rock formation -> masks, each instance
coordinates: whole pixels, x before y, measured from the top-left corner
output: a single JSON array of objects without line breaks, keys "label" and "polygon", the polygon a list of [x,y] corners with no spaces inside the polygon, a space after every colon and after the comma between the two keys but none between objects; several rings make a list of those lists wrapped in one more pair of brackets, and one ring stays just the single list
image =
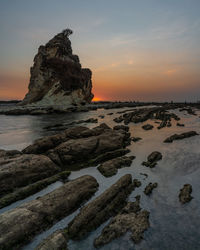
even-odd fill
[{"label": "rock formation", "polygon": [[67,29],[56,35],[53,39],[52,39],[44,46],[40,46],[36,55],[34,59],[34,64],[30,71],[31,74],[29,86],[29,90],[21,104],[35,104],[39,106],[46,105],[61,105],[68,106],[72,104],[88,103],[92,100],[93,96],[91,92],[92,87],[92,83],[91,79],[92,73],[90,69],[83,69],[79,61],[79,57],[72,53],[71,43],[68,37],[72,32],[71,30]]}]

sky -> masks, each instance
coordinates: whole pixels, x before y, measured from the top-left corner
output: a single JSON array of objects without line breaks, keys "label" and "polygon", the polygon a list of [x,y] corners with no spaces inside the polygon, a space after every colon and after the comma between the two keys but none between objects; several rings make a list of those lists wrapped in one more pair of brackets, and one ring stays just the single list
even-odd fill
[{"label": "sky", "polygon": [[200,99],[200,0],[97,0],[0,0],[0,100],[22,99],[27,92],[30,75],[30,68],[33,63],[33,59],[39,46],[48,42],[52,37],[66,28],[70,28],[75,32],[70,38],[72,42],[73,53],[79,56],[82,66],[92,70],[93,90],[96,100],[172,101],[196,101]]}]

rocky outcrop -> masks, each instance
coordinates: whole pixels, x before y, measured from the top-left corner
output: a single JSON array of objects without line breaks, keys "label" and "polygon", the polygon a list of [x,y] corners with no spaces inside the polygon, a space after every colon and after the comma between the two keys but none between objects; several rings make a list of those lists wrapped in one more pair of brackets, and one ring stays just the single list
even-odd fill
[{"label": "rocky outcrop", "polygon": [[77,55],[74,55],[72,52],[71,43],[68,37],[72,34],[71,30],[67,29],[58,34],[52,39],[44,46],[40,46],[36,55],[34,59],[34,64],[31,68],[30,72],[31,74],[29,86],[29,90],[21,104],[23,105],[28,104],[35,104],[38,106],[58,105],[62,105],[69,106],[73,104],[75,105],[83,103],[88,103],[92,100],[93,96],[91,92],[92,87],[92,83],[91,78],[92,74],[91,70],[82,68]]},{"label": "rocky outcrop", "polygon": [[11,192],[16,188],[22,187],[35,182],[51,176],[60,171],[60,168],[53,163],[48,157],[43,155],[25,154],[18,153],[18,151],[14,152],[15,151],[6,151],[2,150],[0,153],[0,196],[4,195],[9,192]]},{"label": "rocky outcrop", "polygon": [[136,156],[121,156],[123,157],[118,157],[111,160],[109,160],[101,164],[98,168],[98,169],[101,173],[103,175],[106,177],[110,177],[116,174],[117,174],[119,168],[125,167],[129,167],[130,166],[132,162],[135,157]]},{"label": "rocky outcrop", "polygon": [[158,161],[162,159],[162,154],[160,152],[156,151],[152,152],[147,158],[147,162],[144,161],[142,164],[143,165],[147,167],[148,167],[152,168],[156,166]]},{"label": "rocky outcrop", "polygon": [[38,245],[35,250],[68,250],[67,243],[68,243],[68,239],[66,233],[65,235],[64,230],[58,230],[48,237],[43,241],[42,242],[42,243]]},{"label": "rocky outcrop", "polygon": [[83,176],[72,181],[68,182],[59,188],[54,191],[39,198],[33,201],[26,203],[19,207],[4,213],[0,217],[0,243],[1,249],[13,249],[13,247],[16,249],[23,244],[32,238],[35,234],[51,225],[56,221],[68,215],[78,208],[82,203],[90,198],[96,191],[98,187],[98,184],[95,178],[90,176]]},{"label": "rocky outcrop", "polygon": [[199,134],[195,131],[188,131],[190,132],[186,132],[181,134],[175,134],[171,136],[164,140],[164,143],[171,143],[175,140],[180,140],[186,138],[187,138],[198,135]]},{"label": "rocky outcrop", "polygon": [[128,202],[128,203],[118,215],[114,217],[106,227],[102,230],[101,235],[97,238],[95,239],[94,244],[95,247],[100,247],[110,242],[114,239],[119,237],[123,235],[128,231],[131,231],[131,239],[135,242],[133,243],[138,243],[142,240],[144,231],[149,227],[149,212],[145,210],[141,210],[139,203],[140,201],[140,196],[137,196],[135,202]]},{"label": "rocky outcrop", "polygon": [[33,144],[29,146],[22,151],[25,153],[41,153],[45,154],[54,162],[58,165],[62,167],[63,166],[68,169],[73,166],[78,164],[80,169],[83,165],[83,167],[87,164],[99,163],[101,161],[105,161],[124,154],[128,152],[127,150],[123,150],[129,141],[130,134],[122,130],[113,130],[105,124],[101,124],[101,125],[91,129],[84,127],[78,127],[69,129],[59,134],[42,138],[38,140]]},{"label": "rocky outcrop", "polygon": [[102,194],[92,201],[87,205],[81,209],[80,213],[75,217],[69,225],[68,229],[69,237],[76,240],[80,239],[90,232],[95,229],[112,216],[116,214],[122,208],[126,205],[126,199],[129,194],[132,190],[134,186],[132,183],[132,178],[130,174],[128,174],[120,178],[120,179],[114,184]]},{"label": "rocky outcrop", "polygon": [[184,204],[185,203],[190,202],[193,197],[191,196],[192,190],[192,186],[189,184],[185,184],[181,190],[180,189],[179,197],[179,201]]}]

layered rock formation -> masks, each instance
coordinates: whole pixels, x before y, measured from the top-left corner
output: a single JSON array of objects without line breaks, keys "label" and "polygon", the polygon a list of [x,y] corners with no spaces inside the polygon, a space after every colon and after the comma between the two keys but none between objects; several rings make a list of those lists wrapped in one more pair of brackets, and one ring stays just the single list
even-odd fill
[{"label": "layered rock formation", "polygon": [[73,32],[68,29],[58,34],[52,39],[44,46],[40,46],[36,55],[34,59],[34,64],[30,71],[31,74],[29,86],[29,90],[21,104],[37,104],[38,106],[45,105],[63,105],[68,106],[72,104],[88,103],[92,100],[93,96],[91,92],[92,87],[92,83],[91,79],[92,73],[90,69],[83,69],[79,61],[79,57],[77,55],[73,55],[70,41],[68,37]]}]

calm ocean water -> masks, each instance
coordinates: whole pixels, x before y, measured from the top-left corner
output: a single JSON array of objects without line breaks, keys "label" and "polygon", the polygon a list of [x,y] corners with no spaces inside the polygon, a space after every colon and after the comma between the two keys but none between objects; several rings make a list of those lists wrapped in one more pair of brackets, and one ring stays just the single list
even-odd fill
[{"label": "calm ocean water", "polygon": [[[181,123],[185,123],[185,127],[177,127],[174,121],[171,127],[158,130],[154,121],[147,122],[154,125],[153,131],[145,131],[141,128],[142,124],[129,124],[130,130],[132,136],[142,137],[142,140],[129,146],[131,150],[131,155],[135,155],[136,158],[130,167],[120,169],[117,175],[110,178],[103,177],[98,171],[95,166],[74,172],[70,175],[70,180],[85,174],[89,174],[95,177],[100,185],[99,189],[92,199],[96,197],[126,173],[130,173],[135,178],[141,180],[142,186],[130,194],[129,200],[133,201],[135,196],[141,194],[141,207],[150,211],[150,228],[144,233],[144,239],[140,244],[136,245],[131,241],[129,233],[101,248],[107,250],[130,250],[134,249],[139,250],[172,250],[195,250],[200,249],[200,186],[199,182],[200,176],[200,136],[197,136],[174,142],[171,144],[164,144],[163,140],[167,137],[175,133],[182,133],[190,130],[194,130],[200,133],[200,111],[197,116],[192,116],[183,112],[173,111],[181,117]],[[116,125],[113,120],[118,110],[102,110],[104,109],[85,113],[75,113],[63,115],[23,116],[8,116],[0,115],[0,149],[22,149],[31,143],[36,139],[45,135],[56,133],[56,131],[49,131],[43,128],[47,126],[60,123],[69,123],[76,120],[86,119],[91,117],[99,119],[99,123],[104,122],[111,126]],[[24,247],[24,249],[33,249],[45,238],[57,229],[66,227],[69,222],[78,212],[78,211],[60,221],[51,228],[39,235],[35,237],[31,243]],[[69,242],[69,249],[74,250],[84,249],[93,250],[93,241],[100,233],[102,229],[108,222],[106,223],[90,234],[83,240],[78,242],[72,241]],[[154,150],[159,151],[163,154],[163,158],[154,169],[150,169],[141,165],[142,161],[146,160],[147,156]],[[182,205],[178,199],[179,190],[186,183],[192,184],[193,188],[192,196],[195,197],[188,204]],[[158,186],[149,198],[143,194],[144,187],[150,182],[157,182]],[[63,183],[59,183],[46,189],[44,193],[38,193],[40,196],[54,189]],[[148,178],[144,180],[144,176],[140,173],[148,173]],[[90,127],[96,126],[98,124],[84,124]],[[104,119],[99,118],[98,115],[105,115]],[[27,198],[22,202],[26,202],[31,198]],[[111,112],[115,115],[106,115]],[[37,194],[33,197],[37,198]]]}]

